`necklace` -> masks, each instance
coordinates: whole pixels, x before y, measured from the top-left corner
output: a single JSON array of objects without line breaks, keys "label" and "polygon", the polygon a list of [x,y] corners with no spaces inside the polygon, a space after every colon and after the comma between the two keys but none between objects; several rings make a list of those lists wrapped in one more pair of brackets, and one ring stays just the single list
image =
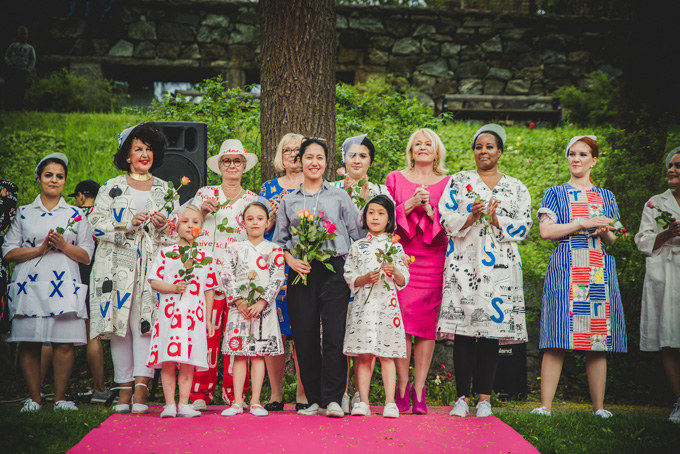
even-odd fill
[{"label": "necklace", "polygon": [[223,190],[224,193],[226,198],[229,200],[234,200],[238,199],[242,192],[243,192],[243,188],[241,188],[237,194],[233,197],[227,197],[227,195],[225,191]]},{"label": "necklace", "polygon": [[138,174],[131,171],[128,171],[128,176],[134,180],[139,181],[147,181],[151,179],[153,175],[149,172],[148,172],[144,174]]}]

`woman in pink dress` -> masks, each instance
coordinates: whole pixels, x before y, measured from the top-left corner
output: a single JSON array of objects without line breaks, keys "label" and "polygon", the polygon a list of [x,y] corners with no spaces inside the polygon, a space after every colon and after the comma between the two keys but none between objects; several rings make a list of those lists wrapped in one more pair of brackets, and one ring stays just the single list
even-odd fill
[{"label": "woman in pink dress", "polygon": [[[396,402],[401,413],[408,410],[413,399],[413,414],[427,414],[424,388],[435,345],[437,320],[442,298],[442,280],[447,242],[447,238],[439,223],[438,203],[449,181],[444,164],[446,150],[441,140],[434,131],[424,128],[413,133],[407,144],[407,168],[401,171],[394,171],[387,176],[386,185],[396,203],[397,233],[407,255],[416,258],[410,267],[411,279],[407,287],[398,292],[406,336],[407,358],[396,360],[398,383]],[[413,387],[409,384],[409,367],[413,344],[415,376]]]}]

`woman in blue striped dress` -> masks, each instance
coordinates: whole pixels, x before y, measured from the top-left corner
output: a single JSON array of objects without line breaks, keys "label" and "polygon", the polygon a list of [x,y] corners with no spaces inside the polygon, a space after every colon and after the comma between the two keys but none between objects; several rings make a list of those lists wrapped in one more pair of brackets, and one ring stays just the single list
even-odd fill
[{"label": "woman in blue striped dress", "polygon": [[606,352],[627,352],[625,324],[614,259],[605,253],[602,243],[610,245],[616,240],[613,224],[620,218],[614,195],[610,191],[594,186],[589,174],[596,163],[599,152],[595,136],[576,136],[570,140],[566,153],[571,178],[567,183],[547,190],[538,213],[541,237],[560,241],[550,259],[545,280],[541,312],[539,348],[544,349],[541,374],[541,407],[532,410],[533,414],[550,415],[552,402],[559,380],[566,350],[585,351],[586,367],[594,415],[605,418],[612,417],[611,413],[603,408],[606,378]]}]

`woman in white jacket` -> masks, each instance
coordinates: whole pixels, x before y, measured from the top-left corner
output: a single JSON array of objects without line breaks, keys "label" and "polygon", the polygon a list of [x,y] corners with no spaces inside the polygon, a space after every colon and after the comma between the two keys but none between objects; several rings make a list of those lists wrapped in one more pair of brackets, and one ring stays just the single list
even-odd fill
[{"label": "woman in white jacket", "polygon": [[[680,278],[680,212],[680,147],[675,147],[666,158],[668,184],[673,188],[652,197],[644,207],[639,231],[635,238],[636,245],[641,252],[648,256],[646,260],[646,272],[643,291],[641,314],[640,347],[642,351],[660,351],[666,374],[677,399],[669,418],[671,422],[680,423]],[[673,221],[664,227],[658,225],[656,219],[664,211],[673,215]]]}]

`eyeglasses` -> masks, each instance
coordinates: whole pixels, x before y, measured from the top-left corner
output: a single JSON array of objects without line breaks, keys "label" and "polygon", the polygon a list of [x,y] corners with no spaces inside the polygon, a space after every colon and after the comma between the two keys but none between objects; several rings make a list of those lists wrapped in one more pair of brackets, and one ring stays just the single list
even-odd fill
[{"label": "eyeglasses", "polygon": [[282,153],[284,156],[288,156],[294,153],[297,154],[298,154],[300,150],[299,146],[298,148],[290,149],[284,149],[283,148]]},{"label": "eyeglasses", "polygon": [[222,165],[226,167],[230,167],[232,165],[236,167],[238,167],[242,165],[244,161],[240,159],[236,159],[232,160],[228,159],[224,159],[219,161]]},{"label": "eyeglasses", "polygon": [[311,141],[309,140],[314,140],[319,141],[325,144],[326,143],[326,139],[315,137],[304,137],[302,141],[302,142]]}]

